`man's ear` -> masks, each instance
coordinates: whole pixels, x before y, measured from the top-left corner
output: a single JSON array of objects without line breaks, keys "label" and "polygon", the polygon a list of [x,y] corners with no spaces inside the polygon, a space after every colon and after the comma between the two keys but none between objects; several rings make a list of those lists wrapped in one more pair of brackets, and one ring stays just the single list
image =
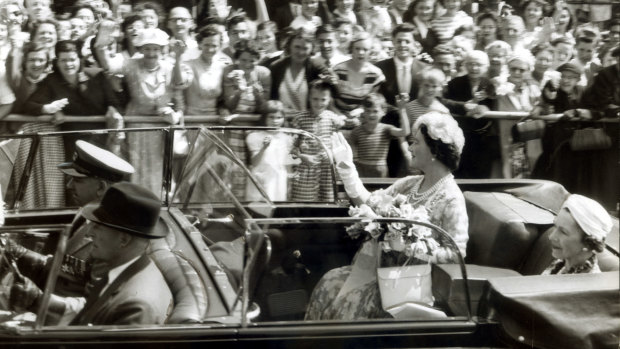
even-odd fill
[{"label": "man's ear", "polygon": [[107,181],[102,179],[98,181],[97,190],[97,194],[99,198],[102,198],[104,193],[105,193],[110,186],[111,184]]},{"label": "man's ear", "polygon": [[120,236],[120,245],[121,247],[125,247],[129,245],[131,242],[133,238],[133,237],[131,234],[123,232]]}]

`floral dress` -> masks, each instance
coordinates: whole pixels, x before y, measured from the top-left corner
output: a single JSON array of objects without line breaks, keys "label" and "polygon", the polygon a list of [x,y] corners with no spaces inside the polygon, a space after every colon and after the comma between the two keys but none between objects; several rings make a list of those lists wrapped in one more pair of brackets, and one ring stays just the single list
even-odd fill
[{"label": "floral dress", "polygon": [[[370,240],[363,244],[353,260],[352,265],[333,269],[326,273],[317,284],[311,296],[305,318],[309,320],[353,320],[391,317],[382,307],[378,284],[376,278],[376,256],[372,256],[375,250],[376,240]],[[429,221],[447,231],[455,241],[464,257],[468,238],[468,218],[465,204],[465,200],[452,175],[448,175],[441,180],[439,184],[423,192],[418,191],[424,176],[411,176],[400,179],[384,191],[387,195],[406,194],[410,204],[416,207],[424,206],[429,214]],[[456,257],[446,250],[438,252],[442,255],[436,255],[438,262],[454,262]],[[363,279],[355,276],[356,269],[374,277]],[[383,189],[372,194],[382,193]]]},{"label": "floral dress", "polygon": [[[183,84],[175,85],[172,80],[174,65],[167,60],[160,60],[160,64],[154,69],[145,69],[141,59],[129,59],[123,67],[123,73],[126,79],[130,98],[125,115],[144,117],[144,122],[127,123],[126,128],[156,127],[166,126],[168,125],[160,122],[153,122],[149,116],[157,116],[160,108],[168,106],[172,102],[176,92],[187,87],[189,72],[187,66],[183,66],[184,70]],[[164,154],[164,132],[127,132],[127,140],[129,151],[129,162],[135,167],[135,172],[132,176],[132,182],[139,184],[149,189],[158,195],[162,190],[162,174]]]}]

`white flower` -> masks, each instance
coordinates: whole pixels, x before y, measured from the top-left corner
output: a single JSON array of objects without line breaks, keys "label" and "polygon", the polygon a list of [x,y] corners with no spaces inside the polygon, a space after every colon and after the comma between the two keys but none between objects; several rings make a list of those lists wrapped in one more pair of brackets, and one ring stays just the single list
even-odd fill
[{"label": "white flower", "polygon": [[458,150],[459,154],[461,153],[465,142],[463,132],[454,118],[449,114],[436,111],[430,111],[417,119],[412,129],[419,129],[421,125],[425,125],[430,137],[435,140],[439,140],[445,144],[454,145]]}]

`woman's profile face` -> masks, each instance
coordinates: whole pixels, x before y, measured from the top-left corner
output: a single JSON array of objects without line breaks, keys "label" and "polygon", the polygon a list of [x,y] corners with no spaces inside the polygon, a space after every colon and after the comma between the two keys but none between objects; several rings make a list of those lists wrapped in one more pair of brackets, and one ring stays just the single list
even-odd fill
[{"label": "woman's profile face", "polygon": [[554,223],[554,227],[549,239],[551,243],[553,257],[558,259],[569,260],[577,256],[582,253],[585,246],[583,242],[584,234],[567,209],[562,209],[557,216]]},{"label": "woman's profile face", "polygon": [[416,169],[424,169],[432,162],[434,157],[429,147],[426,143],[423,135],[419,129],[414,131],[412,144],[408,147],[411,154],[412,162],[412,167]]},{"label": "woman's profile face", "polygon": [[38,43],[46,47],[50,48],[55,46],[57,39],[57,33],[56,28],[53,24],[49,23],[42,23],[38,28],[35,34],[35,37],[33,41]]},{"label": "woman's profile face", "polygon": [[79,55],[75,52],[60,52],[57,58],[57,66],[62,75],[66,77],[73,76],[79,72],[80,68],[80,60]]},{"label": "woman's profile face", "polygon": [[33,52],[29,52],[25,58],[26,60],[25,70],[27,75],[33,78],[37,78],[43,74],[48,63],[48,57],[45,51],[34,51]]},{"label": "woman's profile face", "polygon": [[372,44],[370,39],[361,40],[356,42],[352,45],[352,59],[360,63],[368,61],[368,59],[371,49]]}]

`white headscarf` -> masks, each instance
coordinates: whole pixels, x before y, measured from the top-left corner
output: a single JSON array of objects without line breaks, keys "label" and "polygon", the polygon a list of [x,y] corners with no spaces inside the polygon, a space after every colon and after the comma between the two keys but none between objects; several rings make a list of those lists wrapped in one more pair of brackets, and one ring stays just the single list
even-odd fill
[{"label": "white headscarf", "polygon": [[593,237],[598,241],[603,241],[604,239],[612,229],[612,219],[606,210],[597,202],[584,196],[576,194],[571,194],[562,206],[566,208],[585,234]]}]

